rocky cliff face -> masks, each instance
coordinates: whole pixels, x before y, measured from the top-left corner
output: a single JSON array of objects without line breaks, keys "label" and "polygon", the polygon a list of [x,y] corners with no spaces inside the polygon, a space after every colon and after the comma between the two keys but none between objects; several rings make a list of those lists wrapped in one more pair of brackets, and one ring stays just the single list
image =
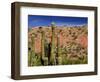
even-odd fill
[{"label": "rocky cliff face", "polygon": [[[70,60],[71,63],[75,63],[75,61],[78,60],[83,60],[85,61],[81,63],[87,63],[87,56],[88,52],[87,54],[88,49],[87,51],[88,41],[88,31],[87,26],[75,26],[71,27],[65,26],[61,26],[63,27],[56,27],[55,30],[54,42],[55,46],[55,54],[59,53],[57,51],[57,37],[59,33],[59,46],[61,50],[62,58],[64,58],[65,61],[63,62],[66,62],[66,60]],[[41,40],[42,36],[41,38],[41,33],[39,27],[35,27],[31,28],[28,32],[28,47],[30,48],[32,40],[31,39],[33,32],[35,35],[34,41],[35,43],[35,52],[37,55],[41,55],[41,46],[42,48]],[[45,44],[46,42],[45,46],[47,46],[47,44],[51,44],[52,42],[52,31],[51,27],[43,27],[42,30],[44,31],[45,35]],[[76,63],[79,62],[81,61],[77,61]],[[66,64],[68,63],[64,63],[62,64]],[[47,51],[49,50],[44,50]],[[74,62],[72,61],[75,60]]]},{"label": "rocky cliff face", "polygon": [[[83,26],[85,27],[60,27],[56,28],[55,33],[56,34],[60,31],[61,31],[59,35],[60,35],[60,46],[62,47],[66,47],[68,43],[74,42],[81,45],[81,47],[87,48],[88,42],[88,38],[87,40],[88,35],[87,31],[87,27]],[[28,41],[30,46],[31,44],[30,45],[31,40],[30,37],[31,39],[31,34],[34,33],[35,33],[35,52],[37,53],[41,52],[41,34],[39,32],[39,28],[37,27],[35,27],[31,29],[28,33]],[[45,31],[46,39],[47,42],[51,43],[51,39],[52,35],[51,28],[49,27],[44,27],[43,30]],[[57,34],[55,37],[55,43],[57,46]]]}]

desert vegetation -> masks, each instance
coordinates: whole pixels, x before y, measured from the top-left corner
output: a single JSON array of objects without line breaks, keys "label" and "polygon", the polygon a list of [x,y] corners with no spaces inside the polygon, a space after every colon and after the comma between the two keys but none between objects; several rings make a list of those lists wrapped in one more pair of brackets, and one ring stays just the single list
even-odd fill
[{"label": "desert vegetation", "polygon": [[42,26],[30,28],[28,31],[28,66],[40,66],[57,65],[64,65],[81,64],[87,64],[88,62],[88,57],[87,57],[88,55],[87,50],[88,52],[87,48],[88,44],[87,37],[88,39],[88,32],[87,25],[77,26],[56,26],[56,24],[54,23],[52,23],[51,26]]}]

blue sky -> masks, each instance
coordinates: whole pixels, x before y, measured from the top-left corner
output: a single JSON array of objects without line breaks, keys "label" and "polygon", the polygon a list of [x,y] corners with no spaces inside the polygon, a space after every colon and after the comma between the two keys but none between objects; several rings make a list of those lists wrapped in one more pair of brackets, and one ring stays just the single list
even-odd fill
[{"label": "blue sky", "polygon": [[28,15],[28,27],[31,28],[37,26],[50,26],[52,22],[55,22],[56,26],[62,26],[67,25],[68,27],[68,25],[72,26],[79,25],[84,25],[88,23],[88,18],[86,17],[74,17],[60,16],[51,16],[37,15]]}]

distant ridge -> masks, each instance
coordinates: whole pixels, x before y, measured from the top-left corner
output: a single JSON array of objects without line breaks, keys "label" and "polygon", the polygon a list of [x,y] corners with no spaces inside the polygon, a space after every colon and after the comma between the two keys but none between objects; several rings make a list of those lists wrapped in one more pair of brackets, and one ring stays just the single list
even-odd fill
[{"label": "distant ridge", "polygon": [[[76,27],[74,28],[79,27],[87,27],[89,25],[86,24],[82,24],[84,25],[69,25],[57,26],[55,26],[59,28],[64,27],[66,28],[71,27]],[[37,28],[41,27],[45,28],[52,27],[50,26],[35,26],[33,27],[29,27],[29,29],[32,28]]]}]

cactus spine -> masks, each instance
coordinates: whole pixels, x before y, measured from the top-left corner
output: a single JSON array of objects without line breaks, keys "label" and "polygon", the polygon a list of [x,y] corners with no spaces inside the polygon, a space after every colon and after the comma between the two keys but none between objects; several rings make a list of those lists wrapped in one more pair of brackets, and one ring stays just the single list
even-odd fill
[{"label": "cactus spine", "polygon": [[56,60],[54,50],[55,52],[55,42],[54,44],[55,40],[55,27],[56,27],[54,23],[52,23],[51,26],[52,31],[52,35],[51,48],[50,61],[51,66],[52,65],[56,65]]}]

